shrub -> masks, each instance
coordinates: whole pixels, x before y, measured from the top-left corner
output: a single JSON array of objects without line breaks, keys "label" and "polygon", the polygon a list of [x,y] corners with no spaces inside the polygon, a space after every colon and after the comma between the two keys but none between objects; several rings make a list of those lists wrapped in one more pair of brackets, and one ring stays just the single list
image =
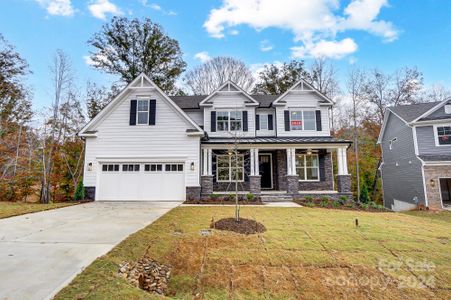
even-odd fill
[{"label": "shrub", "polygon": [[246,196],[247,200],[249,201],[253,201],[255,197],[254,194],[250,193],[249,192]]},{"label": "shrub", "polygon": [[213,200],[217,200],[220,196],[221,195],[217,194],[212,193],[211,195],[210,193],[210,198]]},{"label": "shrub", "polygon": [[368,189],[365,183],[364,185],[363,183],[362,188],[360,194],[360,202],[363,203],[369,203],[370,201],[369,196]]},{"label": "shrub", "polygon": [[354,208],[354,203],[352,202],[348,202],[344,205],[349,208]]},{"label": "shrub", "polygon": [[327,200],[322,199],[324,200],[321,200],[320,205],[322,207],[328,207],[329,206],[329,202],[327,198]]},{"label": "shrub", "polygon": [[341,205],[343,204],[338,201],[333,201],[332,204],[333,207],[336,208],[340,206]]},{"label": "shrub", "polygon": [[348,201],[348,197],[343,195],[341,197],[340,195],[338,202],[342,205],[343,205]]},{"label": "shrub", "polygon": [[80,180],[79,181],[76,188],[74,195],[74,200],[76,201],[80,201],[85,199],[85,191],[84,187],[83,182],[84,181]]},{"label": "shrub", "polygon": [[322,196],[321,199],[323,201],[327,202],[331,199],[327,196]]},{"label": "shrub", "polygon": [[368,210],[369,206],[367,203],[363,203],[360,205],[362,209]]},{"label": "shrub", "polygon": [[305,206],[310,207],[314,207],[315,205],[315,203],[310,201],[308,202],[307,203],[306,201]]},{"label": "shrub", "polygon": [[306,196],[303,198],[307,201],[311,202],[313,199],[313,197],[311,196]]}]

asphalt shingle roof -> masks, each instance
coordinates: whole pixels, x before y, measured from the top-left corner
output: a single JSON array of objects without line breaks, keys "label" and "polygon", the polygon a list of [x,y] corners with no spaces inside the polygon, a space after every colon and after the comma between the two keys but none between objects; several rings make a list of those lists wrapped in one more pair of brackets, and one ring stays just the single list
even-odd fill
[{"label": "asphalt shingle roof", "polygon": [[427,161],[451,161],[451,154],[447,155],[421,155],[419,156],[422,160]]},{"label": "asphalt shingle roof", "polygon": [[[209,95],[193,95],[191,96],[170,96],[171,100],[173,100],[180,108],[185,109],[200,109],[199,103]],[[268,108],[271,106],[272,102],[276,100],[280,95],[259,95],[255,94],[250,96],[261,104],[258,106],[264,108]]]},{"label": "asphalt shingle roof", "polygon": [[410,122],[421,116],[423,114],[432,108],[440,103],[441,102],[431,102],[427,103],[422,103],[407,105],[401,105],[388,108],[392,111],[407,122]]}]

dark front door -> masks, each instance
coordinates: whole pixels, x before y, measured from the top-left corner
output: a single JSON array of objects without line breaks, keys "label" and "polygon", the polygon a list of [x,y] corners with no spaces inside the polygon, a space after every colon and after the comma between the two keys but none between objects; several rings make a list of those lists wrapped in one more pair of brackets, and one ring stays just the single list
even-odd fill
[{"label": "dark front door", "polygon": [[272,155],[270,154],[259,154],[259,169],[261,177],[261,188],[264,189],[271,189],[273,188],[272,177]]}]

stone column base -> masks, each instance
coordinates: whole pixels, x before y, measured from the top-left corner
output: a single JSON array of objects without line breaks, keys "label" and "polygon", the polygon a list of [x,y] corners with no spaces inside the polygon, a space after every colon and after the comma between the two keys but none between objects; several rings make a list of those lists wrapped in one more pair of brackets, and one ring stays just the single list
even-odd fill
[{"label": "stone column base", "polygon": [[186,200],[199,200],[201,197],[201,187],[199,186],[187,186],[186,189]]},{"label": "stone column base", "polygon": [[249,187],[250,193],[254,194],[255,196],[259,196],[261,193],[261,175],[253,175],[248,177],[250,182],[249,181],[250,186]]},{"label": "stone column base", "polygon": [[351,193],[351,175],[337,175],[337,189],[339,193]]},{"label": "stone column base", "polygon": [[299,177],[296,175],[288,175],[286,176],[287,186],[287,193],[291,195],[297,195],[299,190]]},{"label": "stone column base", "polygon": [[209,195],[213,193],[213,175],[204,175],[202,176],[201,177],[201,194],[204,195]]}]

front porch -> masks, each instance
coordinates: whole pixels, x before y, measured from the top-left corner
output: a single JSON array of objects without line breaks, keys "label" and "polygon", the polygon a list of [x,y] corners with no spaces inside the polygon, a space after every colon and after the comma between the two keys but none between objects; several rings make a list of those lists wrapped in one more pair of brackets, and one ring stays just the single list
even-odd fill
[{"label": "front porch", "polygon": [[[236,189],[242,197],[249,193],[264,200],[283,198],[297,198],[307,196],[317,197],[328,196],[336,199],[343,195],[351,198],[350,181],[347,166],[346,152],[349,142],[327,138],[328,143],[291,144],[223,143],[202,143],[202,165],[201,188],[202,198],[207,198],[214,194],[234,194]],[[337,153],[337,162],[338,168],[337,183],[335,187],[332,156],[333,152]]]}]

